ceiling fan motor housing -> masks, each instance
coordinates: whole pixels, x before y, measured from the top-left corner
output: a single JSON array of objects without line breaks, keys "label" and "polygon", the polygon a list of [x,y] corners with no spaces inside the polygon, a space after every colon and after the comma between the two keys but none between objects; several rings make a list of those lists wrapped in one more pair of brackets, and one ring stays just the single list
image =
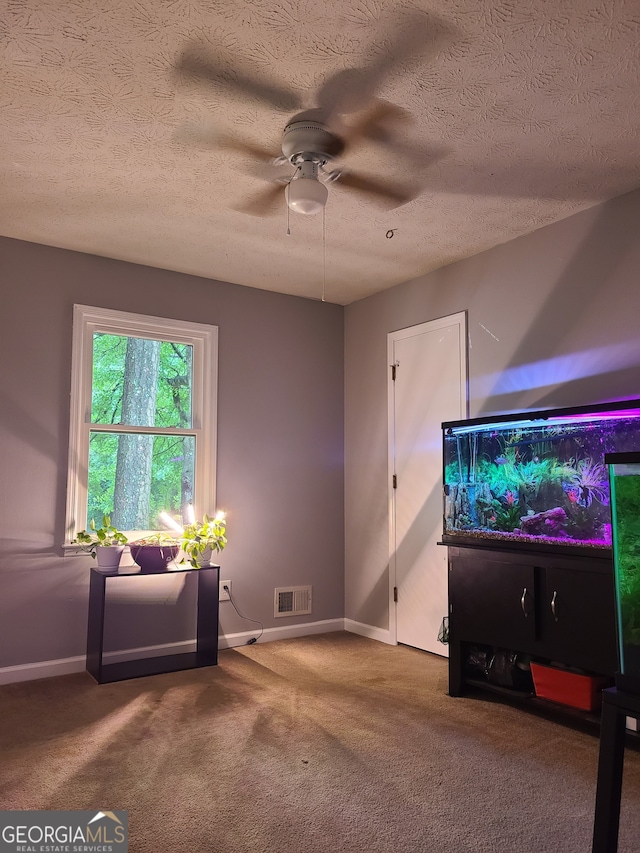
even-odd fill
[{"label": "ceiling fan motor housing", "polygon": [[297,159],[313,159],[320,163],[324,163],[342,153],[344,145],[341,139],[330,131],[326,126],[319,122],[293,119],[285,126],[283,134],[282,149],[284,156],[291,162],[295,164]]}]

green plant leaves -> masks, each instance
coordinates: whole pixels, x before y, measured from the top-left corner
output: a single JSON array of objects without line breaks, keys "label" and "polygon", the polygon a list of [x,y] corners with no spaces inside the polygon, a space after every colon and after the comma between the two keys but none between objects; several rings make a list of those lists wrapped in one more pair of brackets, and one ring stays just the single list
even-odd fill
[{"label": "green plant leaves", "polygon": [[212,518],[205,514],[201,522],[195,522],[184,528],[181,544],[182,549],[189,558],[191,564],[197,567],[197,558],[203,554],[209,549],[220,552],[224,549],[227,543],[226,532],[226,523],[224,518],[217,516]]},{"label": "green plant leaves", "polygon": [[78,544],[81,548],[89,553],[95,558],[97,546],[104,546],[125,545],[128,541],[126,535],[111,525],[110,515],[104,514],[102,521],[102,527],[96,528],[95,518],[90,520],[88,530],[78,532],[71,544]]}]

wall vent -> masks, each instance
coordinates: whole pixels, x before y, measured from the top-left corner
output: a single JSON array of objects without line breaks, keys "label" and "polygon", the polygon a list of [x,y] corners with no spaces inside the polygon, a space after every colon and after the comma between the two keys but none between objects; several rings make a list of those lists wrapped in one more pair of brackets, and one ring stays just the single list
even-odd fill
[{"label": "wall vent", "polygon": [[295,586],[297,587],[275,588],[274,616],[280,617],[311,613],[312,597],[312,586]]}]

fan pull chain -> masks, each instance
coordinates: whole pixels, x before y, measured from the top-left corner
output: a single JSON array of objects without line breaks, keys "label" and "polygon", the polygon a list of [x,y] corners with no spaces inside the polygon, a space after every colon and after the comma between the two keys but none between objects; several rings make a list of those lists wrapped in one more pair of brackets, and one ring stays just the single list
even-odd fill
[{"label": "fan pull chain", "polygon": [[322,211],[323,225],[323,234],[322,238],[323,252],[323,271],[322,294],[321,301],[324,302],[325,301],[326,279],[326,206],[324,206]]}]

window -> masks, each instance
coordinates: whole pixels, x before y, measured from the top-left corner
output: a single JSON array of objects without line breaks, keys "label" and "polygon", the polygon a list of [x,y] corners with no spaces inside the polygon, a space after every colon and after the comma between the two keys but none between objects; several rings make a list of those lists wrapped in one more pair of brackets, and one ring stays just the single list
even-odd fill
[{"label": "window", "polygon": [[217,327],[76,305],[74,311],[69,465],[66,530],[67,543],[94,518],[99,523],[104,513],[111,515],[112,523],[121,530],[137,534],[164,528],[157,517],[162,510],[181,520],[190,504],[198,516],[215,510],[215,415],[217,376]]}]

